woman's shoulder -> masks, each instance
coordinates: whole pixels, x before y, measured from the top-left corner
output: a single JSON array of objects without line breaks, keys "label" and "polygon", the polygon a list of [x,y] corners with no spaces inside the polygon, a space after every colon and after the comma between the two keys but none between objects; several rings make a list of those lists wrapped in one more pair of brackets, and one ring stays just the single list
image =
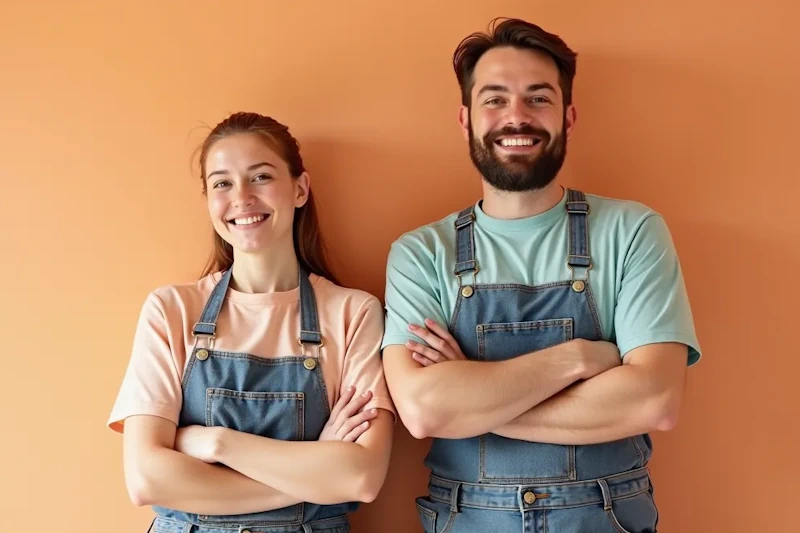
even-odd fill
[{"label": "woman's shoulder", "polygon": [[376,296],[365,290],[341,285],[319,275],[311,274],[310,277],[319,305],[327,310],[334,310],[342,312],[351,319],[358,314],[378,311],[382,313],[382,304]]},{"label": "woman's shoulder", "polygon": [[177,312],[183,314],[188,310],[192,310],[203,305],[208,298],[220,276],[219,271],[204,276],[196,281],[160,285],[150,291],[147,296],[144,307],[158,307],[166,314],[171,314]]}]

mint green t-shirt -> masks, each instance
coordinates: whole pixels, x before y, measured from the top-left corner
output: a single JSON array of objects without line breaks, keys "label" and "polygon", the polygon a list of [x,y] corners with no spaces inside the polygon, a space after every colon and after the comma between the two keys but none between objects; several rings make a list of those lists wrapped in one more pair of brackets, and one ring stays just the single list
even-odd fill
[{"label": "mint green t-shirt", "polygon": [[[590,209],[588,219],[590,252],[593,262],[588,278],[597,307],[603,339],[615,343],[623,356],[631,350],[642,345],[663,342],[683,343],[689,347],[688,365],[696,364],[701,354],[679,261],[668,227],[660,214],[639,203],[586,194]],[[443,219],[404,234],[392,244],[388,259],[386,286],[386,327],[382,347],[411,340],[422,341],[407,330],[408,323],[423,325],[424,318],[430,318],[446,326],[453,312],[459,288],[458,278],[453,273],[456,262],[456,234],[454,223],[459,214],[453,213]],[[568,215],[565,208],[566,191],[560,203],[542,214],[523,219],[505,220],[491,218],[482,211],[480,202],[476,203],[474,230],[476,260],[480,268],[475,283],[518,283],[532,286],[571,279],[572,275],[566,263],[568,244]],[[585,278],[585,269],[576,269],[576,278]],[[465,283],[472,279],[472,274],[465,274]]]}]

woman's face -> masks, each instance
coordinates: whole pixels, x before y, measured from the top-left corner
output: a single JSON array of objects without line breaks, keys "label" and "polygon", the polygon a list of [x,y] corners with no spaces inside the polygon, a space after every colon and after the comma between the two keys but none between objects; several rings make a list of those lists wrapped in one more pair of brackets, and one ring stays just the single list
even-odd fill
[{"label": "woman's face", "polygon": [[306,173],[296,178],[291,175],[285,161],[271,149],[265,138],[255,132],[229,136],[215,142],[208,152],[205,163],[207,199],[208,209],[215,231],[239,253],[256,254],[266,250],[285,239],[291,242],[293,221],[296,208],[303,206],[308,199],[309,179]]}]

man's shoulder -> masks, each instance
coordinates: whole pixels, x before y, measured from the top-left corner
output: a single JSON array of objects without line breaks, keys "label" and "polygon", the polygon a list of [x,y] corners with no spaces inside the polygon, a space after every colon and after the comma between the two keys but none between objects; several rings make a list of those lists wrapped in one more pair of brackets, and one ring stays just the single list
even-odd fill
[{"label": "man's shoulder", "polygon": [[394,241],[391,246],[393,250],[404,250],[408,252],[423,253],[434,255],[440,248],[449,247],[455,242],[455,222],[460,211],[455,211],[439,219],[403,233]]},{"label": "man's shoulder", "polygon": [[587,200],[590,206],[590,215],[597,215],[608,218],[621,219],[639,219],[654,215],[660,214],[650,206],[642,202],[634,200],[615,197],[604,196],[598,194],[586,193]]},{"label": "man's shoulder", "polygon": [[662,215],[652,207],[639,201],[586,193],[586,197],[590,207],[589,222],[589,228],[592,233],[620,238],[631,237],[636,234],[645,222],[654,218],[660,223],[663,219]]}]

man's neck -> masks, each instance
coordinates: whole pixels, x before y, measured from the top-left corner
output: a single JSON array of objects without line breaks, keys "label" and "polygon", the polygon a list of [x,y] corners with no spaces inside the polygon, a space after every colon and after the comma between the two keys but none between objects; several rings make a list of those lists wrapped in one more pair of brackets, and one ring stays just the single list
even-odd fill
[{"label": "man's neck", "polygon": [[516,192],[499,191],[483,181],[483,200],[481,206],[484,213],[492,218],[508,220],[526,218],[540,214],[550,209],[559,203],[563,196],[563,188],[555,182],[551,182],[545,188],[532,191]]}]

